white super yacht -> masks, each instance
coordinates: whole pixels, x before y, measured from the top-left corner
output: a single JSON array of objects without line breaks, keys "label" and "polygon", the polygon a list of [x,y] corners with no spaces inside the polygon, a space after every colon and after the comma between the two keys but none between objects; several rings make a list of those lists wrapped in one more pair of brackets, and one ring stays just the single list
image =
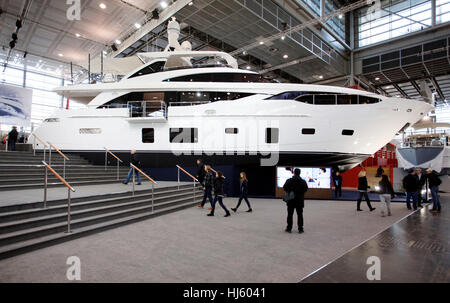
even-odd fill
[{"label": "white super yacht", "polygon": [[[319,85],[274,83],[251,71],[238,69],[237,61],[227,53],[207,51],[191,51],[188,43],[178,44],[177,21],[172,20],[169,26],[169,45],[167,51],[154,53],[141,53],[137,55],[141,66],[131,71],[119,81],[114,83],[82,84],[56,88],[57,93],[70,99],[87,104],[87,108],[72,110],[61,109],[55,112],[35,130],[34,134],[67,152],[76,152],[101,161],[105,147],[119,154],[129,153],[131,149],[137,150],[147,167],[165,167],[187,161],[193,163],[194,158],[206,157],[214,164],[242,164],[352,167],[373,154],[393,138],[398,131],[417,122],[434,108],[431,104],[421,101],[387,97],[355,89]],[[35,148],[39,149],[44,147],[37,139]],[[115,59],[126,63],[129,58]]]}]

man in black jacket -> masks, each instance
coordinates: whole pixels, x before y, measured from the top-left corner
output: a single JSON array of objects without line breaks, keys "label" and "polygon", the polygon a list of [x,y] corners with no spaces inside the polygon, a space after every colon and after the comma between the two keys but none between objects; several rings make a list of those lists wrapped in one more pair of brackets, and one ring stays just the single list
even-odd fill
[{"label": "man in black jacket", "polygon": [[333,179],[333,181],[335,189],[335,199],[340,198],[342,198],[342,176],[339,171],[337,171]]},{"label": "man in black jacket", "polygon": [[414,210],[417,210],[417,196],[418,180],[416,176],[415,177],[415,172],[413,168],[408,171],[408,175],[403,178],[403,185],[404,189],[406,192],[406,201],[408,210],[412,210],[411,209],[410,201],[412,197],[413,202],[413,206]]},{"label": "man in black jacket", "polygon": [[10,150],[13,151],[17,150],[16,149],[16,144],[18,137],[17,127],[15,126],[13,126],[12,130],[9,132],[8,137],[8,145],[10,146]]},{"label": "man in black jacket", "polygon": [[286,232],[291,232],[293,224],[293,219],[294,209],[297,213],[298,217],[298,229],[299,233],[303,233],[303,217],[304,199],[304,195],[308,188],[307,184],[300,176],[301,171],[298,168],[294,170],[294,176],[286,181],[283,187],[285,192],[294,192],[294,199],[287,202],[287,211],[288,211]]},{"label": "man in black jacket", "polygon": [[[137,185],[141,185],[141,181],[139,172],[131,167],[130,168],[129,173],[127,179],[122,183],[127,184],[128,184],[133,174],[133,169],[135,172],[136,177],[137,175]],[[138,168],[140,168],[140,162],[136,155],[136,150],[131,150],[131,153],[130,164],[132,164]]]},{"label": "man in black jacket", "polygon": [[203,185],[204,180],[205,176],[205,166],[202,161],[203,160],[198,159],[196,163],[197,163],[197,174],[196,176],[199,183]]},{"label": "man in black jacket", "polygon": [[431,212],[441,212],[441,207],[439,193],[438,195],[439,190],[439,186],[442,182],[436,173],[430,168],[429,167],[426,171],[426,175],[431,193],[432,197],[433,205]]},{"label": "man in black jacket", "polygon": [[426,177],[422,172],[420,168],[418,168],[417,167],[415,176],[416,176],[418,184],[417,195],[417,204],[419,208],[422,208],[422,191],[425,184]]}]

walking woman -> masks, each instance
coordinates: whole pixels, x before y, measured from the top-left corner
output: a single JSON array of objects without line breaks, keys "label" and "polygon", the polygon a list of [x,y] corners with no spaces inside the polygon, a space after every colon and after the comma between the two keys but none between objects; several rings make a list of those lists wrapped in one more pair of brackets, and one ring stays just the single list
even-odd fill
[{"label": "walking woman", "polygon": [[245,172],[241,172],[240,175],[240,195],[237,206],[235,208],[231,208],[235,213],[238,209],[243,199],[244,199],[248,207],[248,210],[245,212],[252,212],[252,208],[250,204],[247,196],[248,194],[248,181]]},{"label": "walking woman", "polygon": [[380,191],[379,198],[380,196],[381,208],[381,216],[385,218],[385,209],[386,207],[388,217],[389,216],[391,216],[391,210],[390,206],[392,198],[396,197],[396,196],[394,192],[393,187],[387,175],[383,175],[381,176],[381,180],[379,183]]},{"label": "walking woman", "polygon": [[223,203],[223,199],[224,193],[223,189],[224,179],[225,179],[222,172],[218,171],[217,171],[216,175],[216,179],[214,181],[214,194],[215,194],[213,202],[211,212],[206,216],[214,216],[216,202],[218,202],[220,206],[224,209],[225,213],[226,213],[224,217],[229,217],[230,213]]},{"label": "walking woman", "polygon": [[198,205],[199,208],[203,208],[206,202],[207,197],[208,198],[212,206],[213,202],[212,191],[214,184],[214,177],[211,170],[211,166],[209,165],[205,165],[205,171],[204,182],[202,183],[204,194],[203,199],[200,205]]},{"label": "walking woman", "polygon": [[370,210],[371,211],[376,210],[371,205],[368,195],[367,191],[369,187],[368,184],[366,176],[366,172],[367,171],[363,170],[358,174],[358,189],[359,195],[357,201],[357,211],[363,211],[360,207],[361,202],[363,195],[365,199]]}]

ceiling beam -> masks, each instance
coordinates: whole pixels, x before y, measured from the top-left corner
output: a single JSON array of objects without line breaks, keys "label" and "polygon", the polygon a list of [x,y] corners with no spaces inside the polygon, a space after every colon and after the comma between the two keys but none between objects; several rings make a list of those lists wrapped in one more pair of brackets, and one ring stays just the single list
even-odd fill
[{"label": "ceiling beam", "polygon": [[283,36],[288,36],[297,31],[316,25],[320,23],[326,23],[328,20],[341,14],[345,14],[346,13],[367,5],[367,0],[360,0],[354,3],[333,11],[329,14],[322,16],[319,18],[309,20],[303,23],[285,30],[278,33],[254,42],[242,47],[231,53],[232,56],[236,56],[243,53],[244,51],[248,51],[255,48],[279,39]]},{"label": "ceiling beam", "polygon": [[412,80],[414,81],[410,81],[413,86],[420,95],[422,95],[422,92],[420,88],[416,82],[417,81]]},{"label": "ceiling beam", "polygon": [[133,34],[127,38],[119,45],[118,50],[110,53],[107,57],[113,58],[124,51],[126,49],[145,36],[145,35],[153,30],[160,25],[166,22],[171,17],[183,8],[189,4],[193,0],[178,0],[171,5],[166,9],[160,13],[158,19],[152,19],[144,25]]},{"label": "ceiling beam", "polygon": [[394,83],[392,84],[397,91],[404,97],[409,97],[401,87],[400,89],[400,86],[398,84]]},{"label": "ceiling beam", "polygon": [[430,79],[435,89],[439,96],[442,100],[445,100],[445,97],[435,77],[431,77]]},{"label": "ceiling beam", "polygon": [[264,74],[274,70],[285,68],[290,66],[295,65],[312,60],[318,58],[314,55],[309,55],[311,56],[308,56],[301,58],[285,63],[270,67],[271,68],[264,69],[259,71],[260,74]]}]

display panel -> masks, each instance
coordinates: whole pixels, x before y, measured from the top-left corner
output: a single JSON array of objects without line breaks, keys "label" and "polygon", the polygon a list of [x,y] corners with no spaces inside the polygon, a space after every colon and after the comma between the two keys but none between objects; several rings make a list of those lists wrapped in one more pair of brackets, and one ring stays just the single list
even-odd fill
[{"label": "display panel", "polygon": [[293,176],[294,169],[299,168],[301,171],[301,178],[307,182],[309,188],[314,188],[331,189],[331,168],[315,168],[295,167],[277,167],[277,187],[282,188],[286,181]]}]

